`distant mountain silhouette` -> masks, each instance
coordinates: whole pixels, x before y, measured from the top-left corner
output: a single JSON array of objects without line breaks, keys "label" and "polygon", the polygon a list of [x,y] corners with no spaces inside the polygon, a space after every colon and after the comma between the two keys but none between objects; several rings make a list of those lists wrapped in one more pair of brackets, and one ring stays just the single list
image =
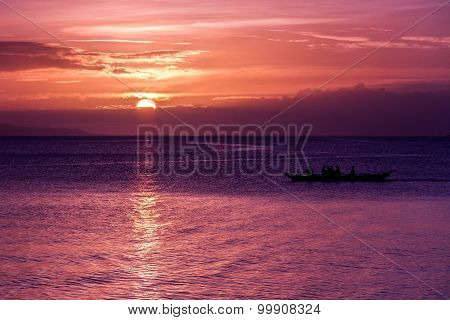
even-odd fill
[{"label": "distant mountain silhouette", "polygon": [[86,136],[90,134],[85,131],[78,129],[56,128],[51,128],[29,127],[25,127],[15,126],[7,124],[0,124],[0,136]]}]

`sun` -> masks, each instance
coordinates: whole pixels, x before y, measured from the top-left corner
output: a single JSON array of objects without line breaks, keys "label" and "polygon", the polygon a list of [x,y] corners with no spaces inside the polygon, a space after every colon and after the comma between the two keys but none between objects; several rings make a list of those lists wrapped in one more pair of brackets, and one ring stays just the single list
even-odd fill
[{"label": "sun", "polygon": [[157,108],[156,103],[149,99],[142,99],[137,103],[136,107],[139,108],[148,108],[155,109]]}]

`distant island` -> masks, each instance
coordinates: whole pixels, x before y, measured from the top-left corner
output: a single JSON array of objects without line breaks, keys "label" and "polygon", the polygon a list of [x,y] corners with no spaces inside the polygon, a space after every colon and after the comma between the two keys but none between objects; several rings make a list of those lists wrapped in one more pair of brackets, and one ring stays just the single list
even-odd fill
[{"label": "distant island", "polygon": [[91,135],[87,132],[79,129],[55,128],[26,127],[17,126],[6,124],[0,124],[0,136],[87,136]]}]

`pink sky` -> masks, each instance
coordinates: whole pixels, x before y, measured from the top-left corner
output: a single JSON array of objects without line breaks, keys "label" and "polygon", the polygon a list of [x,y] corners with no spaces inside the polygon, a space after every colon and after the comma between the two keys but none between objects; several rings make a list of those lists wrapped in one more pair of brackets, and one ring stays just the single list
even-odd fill
[{"label": "pink sky", "polygon": [[[267,0],[253,1],[217,0],[93,1],[77,0],[57,1],[5,0],[15,9],[71,47],[67,48],[31,23],[5,6],[0,5],[0,110],[59,109],[120,109],[133,108],[142,95],[152,99],[160,106],[212,106],[224,103],[294,95],[300,90],[316,87],[428,13],[444,1],[417,0],[383,1],[305,1]],[[374,86],[429,82],[433,83],[448,82],[450,74],[450,8],[447,7],[405,34],[352,71],[330,84],[326,89],[352,86],[358,83]]]}]

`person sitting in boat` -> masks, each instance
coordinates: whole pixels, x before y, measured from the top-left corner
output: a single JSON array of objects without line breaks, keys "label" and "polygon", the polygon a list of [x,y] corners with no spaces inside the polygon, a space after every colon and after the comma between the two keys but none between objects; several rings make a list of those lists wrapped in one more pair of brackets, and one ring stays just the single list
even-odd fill
[{"label": "person sitting in boat", "polygon": [[355,176],[356,175],[354,165],[353,167],[352,165],[351,170],[349,174],[351,176]]},{"label": "person sitting in boat", "polygon": [[333,166],[330,166],[329,169],[329,175],[333,177],[336,175],[335,168],[334,170]]},{"label": "person sitting in boat", "polygon": [[305,175],[308,176],[312,176],[314,174],[312,169],[310,167],[305,170]]}]

